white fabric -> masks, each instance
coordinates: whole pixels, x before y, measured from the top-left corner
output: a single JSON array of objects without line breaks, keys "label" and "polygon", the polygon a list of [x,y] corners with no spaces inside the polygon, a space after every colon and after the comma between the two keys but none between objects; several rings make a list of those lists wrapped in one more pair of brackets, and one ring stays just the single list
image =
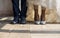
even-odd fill
[{"label": "white fabric", "polygon": [[57,13],[60,18],[60,0],[56,0],[56,3]]},{"label": "white fabric", "polygon": [[36,5],[40,5],[44,7],[46,7],[50,9],[52,9],[54,4],[53,2],[55,1],[52,0],[27,0],[28,2],[28,3]]},{"label": "white fabric", "polygon": [[60,0],[56,0],[56,5],[57,13],[56,11],[57,17],[57,22],[60,22]]},{"label": "white fabric", "polygon": [[36,5],[40,5],[45,4],[42,6],[46,6],[46,1],[44,0],[26,0],[30,3]]}]

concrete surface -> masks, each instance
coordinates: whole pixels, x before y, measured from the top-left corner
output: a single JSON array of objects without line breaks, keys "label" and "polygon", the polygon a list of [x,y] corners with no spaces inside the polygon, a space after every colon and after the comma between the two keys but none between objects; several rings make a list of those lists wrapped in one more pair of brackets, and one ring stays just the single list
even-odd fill
[{"label": "concrete surface", "polygon": [[[60,24],[50,24],[40,25],[36,25],[33,23],[21,24],[9,24],[11,20],[10,18],[6,19],[8,18],[1,18],[0,21],[0,38],[60,38]],[[10,19],[10,20],[9,21],[9,19]]]}]

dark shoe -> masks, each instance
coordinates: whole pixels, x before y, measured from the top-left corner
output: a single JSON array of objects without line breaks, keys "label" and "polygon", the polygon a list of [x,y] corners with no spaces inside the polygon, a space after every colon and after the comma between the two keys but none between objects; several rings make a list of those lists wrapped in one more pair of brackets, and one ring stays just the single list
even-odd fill
[{"label": "dark shoe", "polygon": [[21,24],[26,24],[26,19],[24,18],[20,18],[22,19],[18,22]]},{"label": "dark shoe", "polygon": [[19,22],[19,17],[17,16],[15,17],[14,17],[13,22],[12,20],[10,24],[18,24]]},{"label": "dark shoe", "polygon": [[18,24],[20,22],[16,21],[13,21],[9,24]]}]

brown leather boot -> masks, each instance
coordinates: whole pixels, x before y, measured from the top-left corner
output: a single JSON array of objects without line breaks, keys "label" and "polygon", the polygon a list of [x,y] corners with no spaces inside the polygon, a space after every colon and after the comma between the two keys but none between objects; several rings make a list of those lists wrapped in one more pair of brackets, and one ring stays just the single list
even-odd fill
[{"label": "brown leather boot", "polygon": [[45,7],[41,7],[41,17],[40,24],[45,24],[46,23],[45,18],[45,14],[46,8]]},{"label": "brown leather boot", "polygon": [[40,20],[38,10],[38,5],[34,5],[34,13],[35,11],[34,18],[35,24],[40,24]]}]

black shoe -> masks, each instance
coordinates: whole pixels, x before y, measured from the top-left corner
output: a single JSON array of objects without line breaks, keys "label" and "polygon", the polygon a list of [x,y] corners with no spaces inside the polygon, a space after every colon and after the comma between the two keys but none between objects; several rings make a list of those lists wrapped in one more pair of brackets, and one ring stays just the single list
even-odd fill
[{"label": "black shoe", "polygon": [[17,21],[13,21],[9,24],[19,24],[19,22]]},{"label": "black shoe", "polygon": [[10,24],[18,24],[19,22],[19,17],[17,16],[15,17],[14,17],[13,22],[12,20]]},{"label": "black shoe", "polygon": [[18,22],[21,24],[26,24],[26,19],[24,18],[20,18],[22,19]]}]

